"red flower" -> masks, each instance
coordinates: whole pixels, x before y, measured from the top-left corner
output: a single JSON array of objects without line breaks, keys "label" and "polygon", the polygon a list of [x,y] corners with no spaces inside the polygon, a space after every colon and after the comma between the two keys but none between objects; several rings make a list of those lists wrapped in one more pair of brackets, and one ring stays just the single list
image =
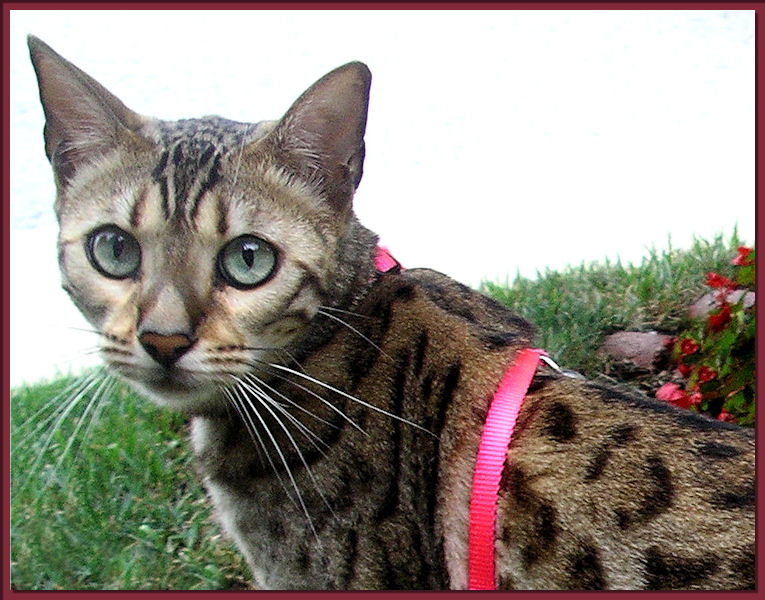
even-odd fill
[{"label": "red flower", "polygon": [[723,408],[716,419],[722,421],[727,422],[735,422],[735,418],[729,413],[724,409]]},{"label": "red flower", "polygon": [[710,314],[708,317],[708,324],[709,328],[716,332],[722,331],[731,319],[731,310],[730,305],[724,304],[718,313]]},{"label": "red flower", "polygon": [[678,407],[687,409],[700,403],[701,399],[701,393],[695,392],[690,395],[677,384],[670,382],[661,386],[656,392],[656,398]]},{"label": "red flower", "polygon": [[687,379],[690,375],[693,369],[693,367],[689,365],[687,365],[681,362],[682,363],[678,363],[677,368],[683,377]]},{"label": "red flower", "polygon": [[656,396],[659,400],[663,400],[675,406],[680,406],[687,409],[691,404],[690,399],[683,389],[675,383],[666,383],[656,391]]},{"label": "red flower", "polygon": [[709,272],[706,276],[706,283],[709,287],[716,288],[729,288],[731,289],[736,287],[736,283],[733,281],[714,272]]},{"label": "red flower", "polygon": [[693,339],[689,338],[684,338],[680,344],[680,349],[682,356],[687,356],[695,353],[699,350],[699,346]]},{"label": "red flower", "polygon": [[698,375],[698,379],[700,383],[705,383],[715,379],[717,375],[715,370],[705,365],[699,368]]},{"label": "red flower", "polygon": [[738,254],[735,258],[731,260],[731,264],[741,266],[747,266],[753,264],[752,260],[747,257],[752,253],[752,249],[744,246],[740,246],[736,249],[738,250]]},{"label": "red flower", "polygon": [[656,398],[660,400],[670,402],[670,403],[681,400],[686,395],[684,390],[682,390],[678,384],[670,382],[662,385],[656,392]]}]

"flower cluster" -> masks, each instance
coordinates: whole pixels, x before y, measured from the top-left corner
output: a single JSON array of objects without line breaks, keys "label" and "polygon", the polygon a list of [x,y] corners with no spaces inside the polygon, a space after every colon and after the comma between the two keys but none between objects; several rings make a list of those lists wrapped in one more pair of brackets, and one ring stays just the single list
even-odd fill
[{"label": "flower cluster", "polygon": [[665,383],[656,392],[657,398],[679,407],[694,409],[724,421],[733,421],[743,424],[754,424],[755,404],[755,311],[753,290],[755,281],[755,250],[740,245],[737,256],[730,262],[736,266],[735,278],[731,279],[713,272],[707,274],[706,285],[714,291],[715,308],[705,317],[697,319],[674,340],[673,355],[678,370],[685,383],[684,387],[674,382]]}]

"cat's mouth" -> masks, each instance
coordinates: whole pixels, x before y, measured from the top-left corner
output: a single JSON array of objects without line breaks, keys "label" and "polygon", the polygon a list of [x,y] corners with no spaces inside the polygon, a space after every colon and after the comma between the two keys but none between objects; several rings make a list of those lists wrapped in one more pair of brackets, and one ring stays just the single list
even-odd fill
[{"label": "cat's mouth", "polygon": [[165,406],[185,412],[195,412],[201,410],[208,412],[212,406],[216,406],[221,403],[217,400],[221,384],[208,376],[203,376],[177,367],[163,368],[159,367],[150,369],[130,370],[119,369],[119,374],[138,390],[148,396],[152,401],[161,406]]},{"label": "cat's mouth", "polygon": [[187,393],[192,392],[201,385],[197,378],[195,382],[186,372],[176,369],[168,370],[164,369],[158,372],[158,375],[148,379],[145,383],[158,392],[163,394],[172,393]]}]

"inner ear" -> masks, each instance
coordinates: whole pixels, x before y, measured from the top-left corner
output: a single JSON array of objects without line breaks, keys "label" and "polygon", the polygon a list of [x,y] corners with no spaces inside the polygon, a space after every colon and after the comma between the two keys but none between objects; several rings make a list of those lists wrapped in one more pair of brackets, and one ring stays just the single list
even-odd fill
[{"label": "inner ear", "polygon": [[358,62],[352,62],[330,72],[309,88],[292,106],[278,124],[273,133],[278,147],[289,156],[289,162],[296,167],[299,173],[320,186],[328,201],[338,208],[350,203],[353,193],[361,178],[364,155],[364,137],[367,115],[371,74],[365,64]]},{"label": "inner ear", "polygon": [[88,75],[59,55],[46,44],[33,36],[29,36],[28,41],[31,59],[38,79],[41,101],[46,119],[44,132],[46,153],[53,166],[59,183],[69,180],[80,166],[98,157],[117,145],[125,133],[138,130],[146,120],[125,106],[121,101]]}]

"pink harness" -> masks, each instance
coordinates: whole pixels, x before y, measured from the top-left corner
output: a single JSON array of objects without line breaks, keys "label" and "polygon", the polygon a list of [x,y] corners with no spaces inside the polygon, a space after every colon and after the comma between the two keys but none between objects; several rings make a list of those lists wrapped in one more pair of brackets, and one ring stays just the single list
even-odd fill
[{"label": "pink harness", "polygon": [[[496,590],[495,575],[495,536],[497,504],[501,476],[515,424],[528,388],[542,358],[547,356],[545,351],[538,349],[524,349],[518,355],[515,362],[506,371],[492,399],[481,436],[473,478],[469,518],[468,549],[468,584],[470,590]],[[385,247],[378,247],[375,265],[380,272],[387,272],[395,268],[402,268]]]}]

